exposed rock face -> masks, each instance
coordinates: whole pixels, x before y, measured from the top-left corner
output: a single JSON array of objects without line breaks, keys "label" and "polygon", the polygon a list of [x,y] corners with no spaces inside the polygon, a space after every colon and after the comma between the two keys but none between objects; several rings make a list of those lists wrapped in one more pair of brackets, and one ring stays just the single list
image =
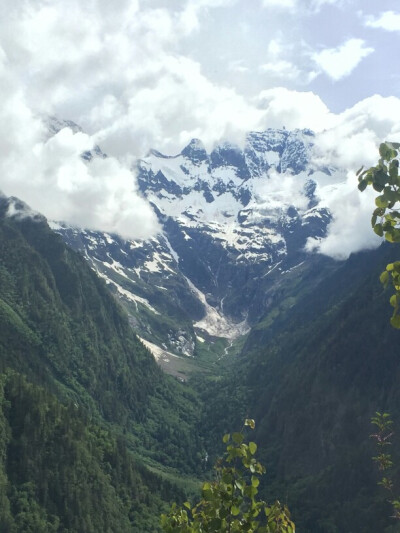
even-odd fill
[{"label": "exposed rock face", "polygon": [[323,202],[336,182],[344,180],[344,174],[334,169],[318,168],[311,161],[314,134],[309,130],[269,130],[248,134],[244,149],[225,142],[208,154],[200,140],[193,139],[177,156],[166,156],[154,150],[138,164],[137,172],[140,189],[155,209],[163,229],[162,233],[147,241],[125,241],[116,236],[80,230],[53,223],[54,229],[62,234],[68,243],[83,253],[126,304],[141,335],[157,341],[176,353],[193,354],[195,330],[228,337],[239,335],[260,319],[277,296],[283,279],[297,266],[307,264],[311,257],[303,251],[308,237],[322,238],[332,217]]}]

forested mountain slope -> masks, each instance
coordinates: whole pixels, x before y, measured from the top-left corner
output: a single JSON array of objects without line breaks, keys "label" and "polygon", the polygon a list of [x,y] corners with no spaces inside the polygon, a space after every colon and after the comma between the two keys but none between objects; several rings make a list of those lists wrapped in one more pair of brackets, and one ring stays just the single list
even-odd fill
[{"label": "forested mountain slope", "polygon": [[[125,240],[119,236],[88,229],[76,228],[61,222],[51,222],[52,226],[72,248],[80,251],[128,309],[136,329],[141,336],[178,355],[198,356],[202,342],[217,337],[233,340],[247,332],[271,308],[283,285],[294,285],[300,278],[304,286],[309,269],[322,278],[326,268],[333,268],[334,261],[307,253],[304,248],[308,240],[323,238],[332,219],[327,200],[346,178],[345,170],[317,165],[313,156],[315,136],[311,130],[270,130],[248,133],[243,148],[225,141],[208,153],[200,140],[194,139],[177,155],[164,155],[154,149],[131,170],[136,174],[141,192],[153,207],[159,222],[159,231],[149,240]],[[320,261],[319,270],[315,271],[313,263]]]},{"label": "forested mountain slope", "polygon": [[[45,219],[14,198],[0,197],[0,369],[8,373],[2,406],[2,476],[10,483],[2,497],[9,500],[15,517],[26,488],[27,513],[37,513],[48,524],[61,520],[62,529],[51,529],[50,524],[37,529],[22,528],[15,522],[18,531],[125,531],[149,514],[150,508],[177,491],[176,487],[162,494],[163,480],[135,463],[128,453],[128,448],[158,469],[179,467],[180,472],[201,472],[204,466],[202,445],[197,430],[198,410],[197,399],[191,389],[164,375],[150,354],[135,336],[126,315],[102,281],[89,267],[82,257],[66,247],[59,236],[50,231]],[[69,503],[68,498],[81,499],[81,494],[71,489],[71,477],[87,493],[89,522],[83,521],[81,526],[67,516],[55,500],[65,498],[69,514],[79,503]],[[115,515],[122,513],[111,529],[101,519],[101,512],[95,521],[91,514],[108,505]],[[118,467],[133,473],[131,478],[117,480],[116,461],[123,461]],[[151,526],[135,531],[153,531],[158,522],[158,510],[152,516]],[[126,500],[134,498],[135,486],[143,496],[137,498],[133,510]],[[144,496],[150,491],[154,491],[154,498]],[[24,374],[31,385],[19,377]],[[47,390],[37,389],[38,384]]]},{"label": "forested mountain slope", "polygon": [[[159,469],[161,464],[188,473],[201,473],[206,465],[204,458],[210,454],[209,465],[220,451],[220,434],[239,427],[244,416],[255,417],[260,459],[269,468],[262,490],[269,500],[278,497],[289,504],[299,531],[311,533],[391,531],[390,508],[379,490],[372,455],[370,417],[378,410],[389,410],[400,424],[400,365],[399,334],[389,326],[390,306],[377,277],[388,261],[400,255],[398,246],[385,246],[376,251],[357,254],[341,264],[325,263],[323,277],[318,270],[320,261],[311,262],[306,272],[306,291],[296,289],[296,298],[291,297],[291,286],[281,286],[267,314],[251,329],[239,357],[228,361],[225,377],[196,377],[191,388],[165,376],[131,330],[127,318],[105,286],[79,255],[66,247],[41,216],[30,212],[23,203],[2,197],[0,204],[0,295],[0,360],[2,368],[25,374],[28,380],[46,387],[45,393],[8,370],[4,379],[4,398],[1,417],[2,437],[2,477],[10,484],[2,496],[4,504],[3,522],[15,528],[24,504],[48,532],[60,519],[66,531],[77,531],[69,512],[76,504],[71,501],[61,510],[59,493],[50,489],[52,481],[41,482],[41,472],[51,472],[42,461],[42,453],[67,454],[64,442],[70,442],[70,451],[83,465],[73,476],[86,480],[93,510],[95,498],[107,499],[111,515],[118,513],[118,528],[141,527],[144,532],[156,530],[154,508],[160,509],[164,497],[182,500],[183,496],[173,484],[162,485],[161,479],[133,460],[125,445]],[[83,531],[95,531],[95,522],[80,513]],[[133,491],[131,481],[145,494],[152,490],[152,496],[141,500]],[[128,481],[118,474],[120,468],[133,473]],[[18,466],[17,455],[25,459],[24,468]],[[123,456],[124,466],[117,462]]]},{"label": "forested mountain slope", "polygon": [[165,479],[151,472],[135,460],[127,448],[125,440],[93,422],[84,411],[71,403],[63,404],[43,389],[29,383],[19,374],[8,371],[1,376],[0,405],[0,531],[7,533],[90,533],[106,532],[113,533],[138,533],[158,531],[160,510],[166,507],[165,501],[185,498],[184,492]]},{"label": "forested mountain slope", "polygon": [[[211,435],[228,429],[220,424],[222,412],[230,424],[240,424],[240,416],[249,415],[257,420],[256,437],[262,461],[268,466],[264,489],[266,495],[287,501],[299,530],[305,533],[356,532],[370,533],[391,530],[390,508],[377,485],[377,469],[371,458],[375,453],[369,437],[373,430],[369,420],[377,410],[388,410],[394,417],[396,426],[400,429],[400,334],[390,326],[389,294],[384,292],[379,281],[379,275],[389,261],[399,256],[399,247],[385,246],[378,250],[355,255],[289,309],[282,308],[272,324],[269,316],[251,331],[242,353],[230,377],[222,381],[212,403],[205,407],[205,424]],[[400,450],[400,439],[394,449]]]}]

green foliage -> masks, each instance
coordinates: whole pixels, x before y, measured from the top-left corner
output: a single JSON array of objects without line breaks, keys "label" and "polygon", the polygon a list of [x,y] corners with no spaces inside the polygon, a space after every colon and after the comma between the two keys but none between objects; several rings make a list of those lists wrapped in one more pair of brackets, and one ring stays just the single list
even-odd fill
[{"label": "green foliage", "polygon": [[0,531],[10,533],[26,532],[39,533],[96,533],[102,531],[109,533],[138,533],[159,531],[158,516],[161,508],[165,507],[164,499],[184,497],[183,493],[167,481],[150,472],[135,460],[127,447],[125,440],[87,418],[85,414],[73,404],[64,405],[43,389],[28,382],[20,375],[10,371],[0,377]]},{"label": "green foliage", "polygon": [[[400,243],[400,213],[398,206],[400,199],[399,153],[400,143],[385,142],[381,144],[379,150],[380,158],[377,165],[366,170],[360,169],[357,174],[359,181],[358,187],[361,192],[368,186],[372,186],[374,190],[380,193],[375,200],[376,208],[373,212],[371,223],[373,230],[378,236],[383,237],[390,243]],[[385,288],[390,284],[394,289],[394,294],[390,299],[390,303],[394,309],[391,321],[393,327],[400,329],[400,261],[388,264],[385,271],[381,274],[380,279]]]},{"label": "green foliage", "polygon": [[20,220],[2,216],[0,203],[0,371],[10,368],[27,376],[29,381],[41,384],[54,393],[63,401],[72,401],[89,413],[101,423],[105,421],[128,435],[128,440],[137,453],[166,467],[197,474],[203,472],[204,464],[197,458],[203,451],[196,425],[199,418],[198,398],[188,385],[181,385],[175,380],[164,375],[149,352],[137,338],[128,321],[128,317],[101,279],[92,271],[82,257],[65,246],[60,237],[52,232],[43,220],[24,219]]},{"label": "green foliage", "polygon": [[394,247],[386,245],[381,249],[355,254],[315,286],[311,294],[301,298],[285,315],[285,320],[275,325],[273,332],[270,325],[250,332],[242,355],[231,368],[232,373],[215,383],[201,383],[206,405],[202,430],[207,436],[205,440],[209,454],[223,451],[211,438],[239,425],[248,412],[258,421],[253,440],[258,444],[257,455],[269,474],[260,478],[259,497],[269,502],[276,498],[287,503],[297,530],[307,533],[384,532],[391,522],[389,506],[376,484],[375,472],[371,467],[372,443],[369,438],[371,413],[379,405],[399,416],[400,390],[398,383],[400,356],[398,333],[389,324],[390,310],[377,278],[390,259]]},{"label": "green foliage", "polygon": [[60,238],[51,231],[43,219],[20,219],[4,216],[7,200],[1,198],[0,206],[0,532],[15,533],[22,531],[69,533],[119,532],[141,533],[159,531],[158,515],[172,499],[187,498],[184,481],[177,481],[177,469],[193,476],[205,471],[204,452],[197,427],[201,407],[197,396],[190,387],[164,375],[149,352],[136,337],[125,313],[104,283],[88,266],[84,259],[64,245]]},{"label": "green foliage", "polygon": [[[224,435],[223,442],[227,445],[225,455],[215,468],[216,480],[212,482],[205,482],[202,487],[202,499],[193,506],[186,501],[181,509],[174,504],[168,515],[162,515],[161,522],[163,530],[167,533],[179,532],[186,533],[246,532],[255,533],[294,533],[295,527],[290,518],[288,510],[277,501],[273,505],[268,505],[263,501],[258,499],[259,476],[265,472],[264,467],[256,460],[255,455],[258,446],[253,442],[245,443],[243,432]],[[255,424],[253,419],[246,419],[244,424],[254,430]]]},{"label": "green foliage", "polygon": [[388,448],[392,444],[390,440],[394,433],[393,430],[393,422],[390,415],[387,413],[376,412],[376,416],[372,417],[371,422],[377,429],[376,433],[372,434],[371,436],[376,442],[377,450],[378,454],[373,459],[377,464],[379,469],[382,474],[382,477],[379,483],[390,495],[389,501],[392,507],[393,513],[392,517],[400,521],[400,498],[395,496],[393,479],[391,473],[393,466],[392,455],[388,452]]}]

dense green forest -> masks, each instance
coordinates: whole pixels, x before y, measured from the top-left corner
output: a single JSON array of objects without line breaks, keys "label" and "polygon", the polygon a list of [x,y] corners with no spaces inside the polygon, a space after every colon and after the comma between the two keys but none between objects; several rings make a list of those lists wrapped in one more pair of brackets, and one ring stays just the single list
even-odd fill
[{"label": "dense green forest", "polygon": [[130,532],[157,531],[160,509],[164,509],[166,500],[184,497],[183,493],[167,480],[152,473],[134,460],[123,438],[92,422],[84,411],[72,403],[61,404],[57,399],[42,388],[28,383],[21,375],[8,371],[2,378],[0,393],[0,502],[0,531],[41,533],[60,532]]},{"label": "dense green forest", "polygon": [[50,230],[44,220],[27,218],[16,220],[4,216],[6,205],[0,218],[0,364],[2,369],[11,368],[25,375],[31,380],[45,386],[61,398],[76,402],[94,416],[112,423],[129,432],[136,445],[155,459],[192,471],[198,463],[196,454],[201,448],[200,442],[196,442],[196,395],[187,387],[164,375],[150,354],[133,333],[125,313],[107,289],[105,284],[87,265],[83,258],[65,246],[59,237]]},{"label": "dense green forest", "polygon": [[[2,198],[0,204],[0,366],[4,389],[2,408],[2,497],[4,501],[3,521],[11,531],[156,531],[162,503],[177,499],[186,487],[195,487],[194,479],[205,470],[204,449],[198,430],[199,416],[198,397],[191,388],[162,373],[151,355],[135,336],[124,312],[101,280],[90,269],[83,258],[65,246],[59,237],[51,231],[42,217],[7,217],[8,199]],[[177,472],[192,475],[188,483],[178,480]]]},{"label": "dense green forest", "polygon": [[256,439],[259,446],[260,459],[268,467],[261,493],[268,499],[277,497],[288,503],[297,527],[302,532],[315,533],[392,531],[391,508],[377,485],[378,475],[371,458],[375,452],[369,437],[372,431],[370,420],[377,410],[387,410],[395,416],[395,426],[400,427],[400,393],[399,389],[400,355],[398,333],[390,324],[391,309],[388,303],[388,293],[384,292],[379,281],[379,274],[393,255],[399,255],[399,250],[387,245],[375,251],[356,254],[289,309],[282,309],[272,326],[261,323],[252,330],[237,362],[214,391],[213,400],[205,405],[203,433],[218,447],[215,435],[228,430],[227,426],[240,423],[238,418],[246,415],[257,419]]},{"label": "dense green forest", "polygon": [[378,476],[371,459],[374,452],[369,418],[378,410],[389,410],[399,428],[400,413],[398,332],[390,328],[388,298],[378,280],[379,273],[398,250],[392,247],[357,254],[316,281],[314,289],[299,293],[290,306],[275,300],[267,316],[251,331],[238,355],[228,358],[215,375],[197,374],[185,385],[164,374],[134,334],[127,317],[105,285],[80,256],[67,248],[41,217],[7,217],[8,200],[0,201],[0,356],[1,382],[0,425],[1,531],[64,532],[158,531],[160,514],[174,501],[196,500],[202,479],[207,478],[217,456],[222,452],[221,434],[240,428],[244,417],[255,418],[258,454],[267,471],[260,484],[260,496],[271,502],[278,498],[288,505],[297,528],[304,533],[395,532],[389,504],[377,486]]}]

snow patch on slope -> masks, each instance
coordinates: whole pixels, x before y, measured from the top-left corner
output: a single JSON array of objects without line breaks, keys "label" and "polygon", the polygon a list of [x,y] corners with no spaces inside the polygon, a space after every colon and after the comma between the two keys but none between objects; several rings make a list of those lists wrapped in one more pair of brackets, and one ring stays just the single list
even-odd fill
[{"label": "snow patch on slope", "polygon": [[206,314],[201,320],[194,323],[194,327],[205,331],[212,336],[233,339],[245,334],[250,330],[246,320],[239,323],[235,323],[230,320],[222,313],[208,303],[204,294],[187,278],[186,278],[189,285],[194,294],[196,295],[204,306]]},{"label": "snow patch on slope", "polygon": [[123,297],[135,303],[137,309],[138,307],[138,303],[146,307],[156,315],[160,315],[160,313],[149,303],[147,299],[140,297],[136,295],[130,291],[126,290],[113,280],[112,280],[105,274],[97,270],[97,274],[106,281],[106,284],[111,285],[116,288],[117,292]]},{"label": "snow patch on slope", "polygon": [[153,355],[156,361],[158,361],[162,358],[165,362],[169,362],[168,358],[177,358],[179,359],[180,357],[170,352],[169,352],[153,343],[150,342],[141,337],[138,337],[140,340]]}]

